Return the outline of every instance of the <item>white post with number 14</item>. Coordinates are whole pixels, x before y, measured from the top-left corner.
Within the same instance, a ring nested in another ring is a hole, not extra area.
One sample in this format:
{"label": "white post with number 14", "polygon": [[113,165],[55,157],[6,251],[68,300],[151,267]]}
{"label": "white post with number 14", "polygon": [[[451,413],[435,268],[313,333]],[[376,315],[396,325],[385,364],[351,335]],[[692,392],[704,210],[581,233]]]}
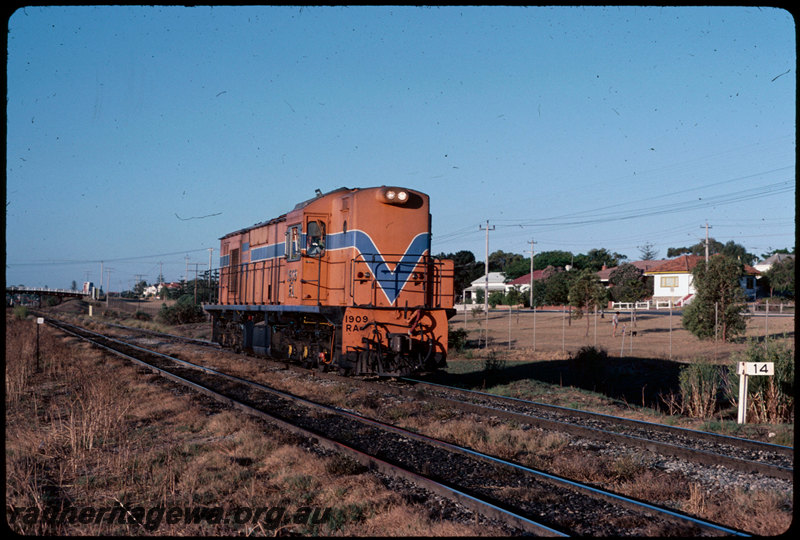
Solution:
{"label": "white post with number 14", "polygon": [[740,376],[739,393],[738,424],[742,424],[746,423],[747,395],[747,386],[748,376],[770,376],[774,375],[774,363],[770,362],[739,362],[737,372]]}

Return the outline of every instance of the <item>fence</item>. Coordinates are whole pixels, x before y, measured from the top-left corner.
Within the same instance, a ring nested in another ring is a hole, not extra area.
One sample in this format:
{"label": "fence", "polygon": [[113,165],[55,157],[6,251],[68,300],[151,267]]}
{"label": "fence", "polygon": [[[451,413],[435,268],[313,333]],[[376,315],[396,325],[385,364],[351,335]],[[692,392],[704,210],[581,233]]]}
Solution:
{"label": "fence", "polygon": [[[537,310],[515,307],[501,306],[487,313],[482,310],[460,312],[450,320],[451,328],[466,329],[469,348],[520,351],[525,358],[529,352],[563,358],[585,346],[592,346],[605,349],[610,355],[685,360],[701,357],[723,360],[732,353],[746,348],[746,339],[738,339],[734,342],[724,342],[720,340],[700,340],[682,327],[682,312],[670,310],[637,311],[635,303],[632,309],[620,309],[616,329],[613,323],[615,310],[595,311],[575,319],[574,308],[555,306]],[[747,330],[744,338],[785,340],[793,347],[794,327],[794,315],[785,308],[781,316],[770,305],[770,313],[758,312],[747,318]]]}

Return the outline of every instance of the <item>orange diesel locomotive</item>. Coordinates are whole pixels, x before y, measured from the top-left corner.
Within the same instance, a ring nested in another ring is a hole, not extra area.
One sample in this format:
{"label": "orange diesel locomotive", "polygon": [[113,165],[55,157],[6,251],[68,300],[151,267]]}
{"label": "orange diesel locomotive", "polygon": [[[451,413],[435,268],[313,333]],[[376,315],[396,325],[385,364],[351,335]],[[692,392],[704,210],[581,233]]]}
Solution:
{"label": "orange diesel locomotive", "polygon": [[350,374],[402,375],[446,366],[448,321],[453,314],[453,262],[430,257],[431,225],[428,195],[416,191],[386,186],[361,189],[341,188],[298,204],[289,213],[221,237],[220,251],[219,303],[203,307],[212,316],[214,341],[225,347],[294,361],[310,367],[328,365]]}

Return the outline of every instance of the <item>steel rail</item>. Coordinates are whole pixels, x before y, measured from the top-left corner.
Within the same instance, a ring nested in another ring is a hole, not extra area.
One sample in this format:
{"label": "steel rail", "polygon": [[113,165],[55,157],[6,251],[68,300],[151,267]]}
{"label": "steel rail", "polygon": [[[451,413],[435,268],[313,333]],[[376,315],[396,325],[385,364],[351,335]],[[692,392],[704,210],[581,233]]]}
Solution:
{"label": "steel rail", "polygon": [[605,419],[618,423],[638,427],[644,427],[669,433],[686,434],[713,442],[726,441],[730,443],[757,450],[767,449],[790,457],[794,455],[794,448],[782,445],[725,435],[707,432],[676,426],[672,426],[641,420],[627,418],[570,408],[512,397],[445,385],[401,376],[399,379],[415,383],[478,396],[518,403],[528,406],[554,410],[593,419]]}
{"label": "steel rail", "polygon": [[[489,412],[500,417],[537,426],[541,428],[561,430],[571,434],[593,438],[607,442],[614,442],[620,439],[627,440],[632,444],[659,453],[697,461],[709,465],[723,465],[742,472],[763,474],[780,479],[790,480],[794,479],[793,468],[735,457],[709,451],[588,426],[584,426],[563,421],[544,418],[525,413],[514,411],[438,396],[430,396],[429,399],[443,404],[454,403],[458,406],[476,413],[484,413]],[[506,396],[502,396],[410,379],[401,378],[412,382],[439,387],[446,390],[467,393],[498,400],[512,401],[527,406],[548,409],[588,419],[594,419],[621,424],[641,429],[649,429],[669,434],[678,434],[720,444],[727,444],[751,450],[768,450],[787,457],[793,457],[793,448],[722,435],[607,415],[546,404]],[[400,387],[399,392],[412,395]]]}
{"label": "steel rail", "polygon": [[[87,332],[119,344],[161,357],[190,368],[264,391],[298,403],[334,414],[343,415],[362,423],[367,424],[455,452],[475,457],[485,461],[496,463],[549,481],[574,488],[633,508],[650,510],[687,523],[730,535],[747,536],[747,534],[724,526],[659,506],[555,475],[427,436],[376,420],[345,409],[319,403],[226,373],[128,343],[83,329]],[[252,410],[271,418],[275,417],[188,380],[106,346],[92,341],[105,349],[128,358],[173,380],[177,380],[237,408],[248,411]],[[478,498],[446,484],[427,479],[428,482],[433,482],[444,487],[460,499],[465,496],[480,501]],[[513,516],[513,519],[521,519],[531,523],[535,522],[492,503],[482,501],[481,504],[487,504]],[[294,426],[314,437],[328,438],[314,431]],[[328,439],[337,445],[362,453],[338,442]],[[404,469],[387,462],[381,462],[392,468]],[[536,527],[546,527],[552,535],[555,530],[537,523]],[[275,419],[289,426],[293,426],[280,419]],[[371,460],[382,461],[371,456]],[[410,472],[420,478],[416,473]]]}
{"label": "steel rail", "polygon": [[[786,480],[794,479],[793,468],[739,458],[671,443],[649,439],[588,426],[583,426],[535,416],[528,414],[428,394],[425,398],[444,404],[457,403],[459,407],[483,414],[488,410],[497,416],[546,429],[555,429],[580,436],[587,436],[606,442],[617,442],[621,437],[639,447],[666,455],[692,460],[708,465],[726,465],[732,469],[748,473],[759,473]],[[756,451],[768,450],[787,457],[793,457],[794,449],[790,447],[690,429],[569,408],[506,396],[461,388],[401,376],[399,380],[465,394],[564,413],[588,419],[606,421],[641,429],[648,429],[665,433],[687,436],[714,443],[729,444]],[[211,342],[111,323],[104,323],[112,327],[141,331],[153,335],[163,335],[198,345],[220,348]],[[282,362],[271,360],[300,373],[309,373],[308,369]],[[315,376],[332,380],[342,380],[339,376],[326,373],[312,372]],[[407,397],[418,397],[406,389],[394,387],[393,390]],[[347,381],[362,386],[374,383],[351,378]]]}
{"label": "steel rail", "polygon": [[[368,454],[309,429],[303,428],[222,394],[195,382],[170,372],[96,341],[62,326],[47,322],[52,326],[101,348],[113,354],[133,362],[167,379],[195,390],[239,410],[272,423],[293,433],[313,440],[326,449],[345,454],[369,469],[374,469],[386,474],[402,478],[425,488],[434,493],[456,501],[471,510],[533,534],[565,537],[569,534],[533,520],[473,495]],[[126,343],[85,329],[80,329],[89,333],[172,361],[211,374],[215,374],[285,396],[291,395],[248,381],[154,351]]]}

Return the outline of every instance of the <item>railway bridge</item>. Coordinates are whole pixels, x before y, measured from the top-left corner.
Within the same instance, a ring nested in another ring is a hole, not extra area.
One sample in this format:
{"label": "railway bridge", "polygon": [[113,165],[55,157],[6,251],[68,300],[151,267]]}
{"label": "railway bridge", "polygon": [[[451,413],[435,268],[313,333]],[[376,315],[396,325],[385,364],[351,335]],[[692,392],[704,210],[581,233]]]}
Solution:
{"label": "railway bridge", "polygon": [[72,297],[83,298],[91,298],[91,293],[78,290],[57,289],[29,287],[6,287],[6,306],[14,305],[19,302],[19,298],[23,295],[32,295],[38,297],[38,302],[41,307],[41,299],[46,296],[52,296],[62,298]]}

